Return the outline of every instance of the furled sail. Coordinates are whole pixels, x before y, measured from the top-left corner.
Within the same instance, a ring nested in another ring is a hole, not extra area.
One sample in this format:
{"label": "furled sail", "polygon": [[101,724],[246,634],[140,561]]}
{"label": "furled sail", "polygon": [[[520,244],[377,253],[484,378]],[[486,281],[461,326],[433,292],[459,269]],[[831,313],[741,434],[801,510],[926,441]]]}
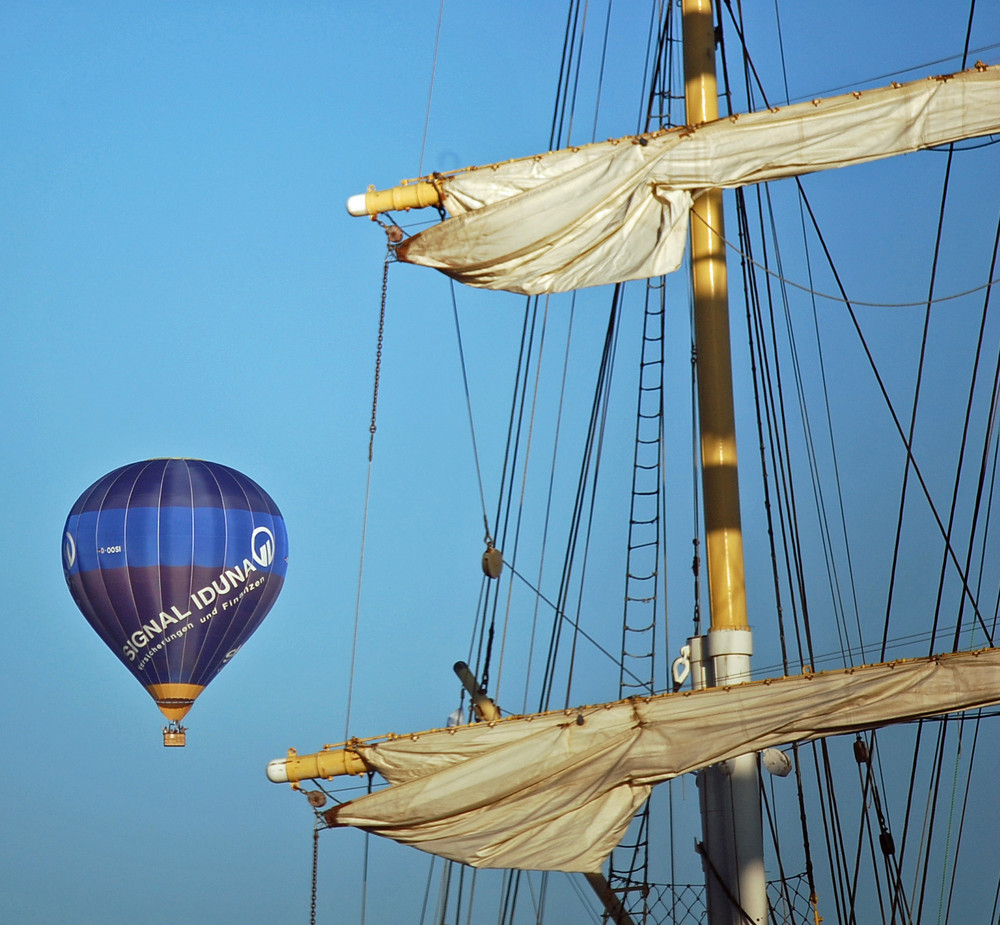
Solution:
{"label": "furled sail", "polygon": [[352,825],[472,866],[594,872],[613,849],[654,784],[729,758],[781,744],[841,734],[1000,702],[1000,649],[995,648],[681,693],[631,699],[603,705],[451,728],[355,746],[365,765],[380,772],[393,786],[329,810],[325,816],[330,825]]}
{"label": "furled sail", "polygon": [[438,269],[471,286],[532,294],[562,291],[659,275],[677,269],[683,256],[690,203],[697,190],[742,185],[850,165],[1000,131],[1000,67],[981,66],[962,73],[720,119],[710,123],[572,148],[462,172],[434,181],[451,217],[405,241],[398,249],[399,259]]}

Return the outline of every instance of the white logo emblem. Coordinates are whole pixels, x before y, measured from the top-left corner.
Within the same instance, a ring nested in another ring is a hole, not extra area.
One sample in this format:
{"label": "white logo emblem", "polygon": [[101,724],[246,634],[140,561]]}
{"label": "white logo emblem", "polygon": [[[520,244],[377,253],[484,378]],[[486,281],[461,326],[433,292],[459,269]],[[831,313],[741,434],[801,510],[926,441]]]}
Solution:
{"label": "white logo emblem", "polygon": [[252,558],[259,565],[266,568],[272,564],[275,553],[275,542],[273,534],[267,527],[261,526],[254,529],[251,539]]}
{"label": "white logo emblem", "polygon": [[75,562],[76,554],[76,546],[72,535],[67,531],[65,534],[64,553],[64,557],[67,569],[72,569]]}

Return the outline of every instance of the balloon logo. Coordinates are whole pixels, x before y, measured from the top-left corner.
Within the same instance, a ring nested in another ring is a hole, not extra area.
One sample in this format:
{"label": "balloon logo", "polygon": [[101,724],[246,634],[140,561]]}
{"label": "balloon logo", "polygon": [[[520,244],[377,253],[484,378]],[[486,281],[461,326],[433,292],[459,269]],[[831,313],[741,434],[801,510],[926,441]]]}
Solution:
{"label": "balloon logo", "polygon": [[281,590],[287,567],[288,543],[283,516],[268,494],[248,477],[226,466],[193,459],[158,459],[136,463],[117,469],[97,481],[81,495],[69,514],[63,534],[63,568],[74,601],[98,635],[147,690],[171,725],[164,732],[164,744],[184,744],[184,732],[179,723],[202,691],[263,621]]}

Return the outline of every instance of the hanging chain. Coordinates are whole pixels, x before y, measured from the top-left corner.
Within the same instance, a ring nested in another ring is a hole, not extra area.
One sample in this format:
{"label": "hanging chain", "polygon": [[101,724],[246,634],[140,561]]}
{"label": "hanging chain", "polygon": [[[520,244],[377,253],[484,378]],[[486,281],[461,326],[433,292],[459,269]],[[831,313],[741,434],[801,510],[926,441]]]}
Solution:
{"label": "hanging chain", "polygon": [[318,825],[314,826],[313,838],[312,871],[311,898],[310,925],[315,925],[316,919],[317,888],[318,870],[318,855],[319,833],[320,829]]}
{"label": "hanging chain", "polygon": [[376,357],[370,432],[370,439],[368,451],[368,458],[371,463],[373,456],[373,444],[376,431],[376,419],[384,336],[384,328],[387,288],[390,259],[392,253],[391,249],[386,256],[383,271],[380,312]]}

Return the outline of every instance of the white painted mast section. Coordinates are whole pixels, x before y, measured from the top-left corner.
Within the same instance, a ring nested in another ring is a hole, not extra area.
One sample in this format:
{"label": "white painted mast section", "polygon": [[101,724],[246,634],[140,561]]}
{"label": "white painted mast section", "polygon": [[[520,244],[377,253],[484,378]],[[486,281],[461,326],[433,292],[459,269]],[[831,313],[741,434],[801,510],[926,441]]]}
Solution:
{"label": "white painted mast section", "polygon": [[[720,686],[749,680],[752,639],[747,618],[734,415],[722,194],[719,188],[709,189],[692,204],[690,228],[706,554],[712,628],[700,646],[706,685]],[[703,830],[703,853],[710,925],[765,925],[767,908],[757,756],[751,752],[698,772]],[[711,0],[682,0],[686,117],[689,126],[718,120],[714,25]]]}

